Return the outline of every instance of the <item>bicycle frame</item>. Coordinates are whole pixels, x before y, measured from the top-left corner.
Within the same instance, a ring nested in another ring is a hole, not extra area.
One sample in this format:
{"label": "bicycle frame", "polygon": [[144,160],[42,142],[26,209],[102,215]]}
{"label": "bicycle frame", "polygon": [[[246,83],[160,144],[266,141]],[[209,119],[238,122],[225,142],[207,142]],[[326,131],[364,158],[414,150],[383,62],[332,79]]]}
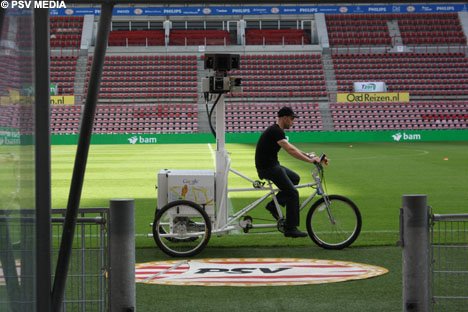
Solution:
{"label": "bicycle frame", "polygon": [[[216,226],[212,227],[212,233],[217,234],[225,233],[238,228],[234,224],[239,222],[239,219],[246,215],[260,204],[266,199],[271,196],[282,219],[282,213],[278,202],[276,196],[278,189],[274,187],[271,181],[267,180],[267,187],[263,184],[259,184],[258,187],[244,188],[237,188],[227,189],[228,193],[233,192],[266,191],[266,193],[228,217],[227,223],[220,227]],[[323,189],[319,172],[323,169],[317,166],[317,170],[312,171],[313,182],[301,184],[295,186],[296,189],[307,188],[315,188],[315,191],[302,202],[299,209],[301,211],[318,195],[325,197],[325,201],[327,201],[325,193]],[[234,174],[255,185],[257,181],[253,180],[239,172],[231,168],[227,169]],[[276,228],[278,223],[272,223],[270,224],[264,223],[262,224],[252,225],[252,228]]]}

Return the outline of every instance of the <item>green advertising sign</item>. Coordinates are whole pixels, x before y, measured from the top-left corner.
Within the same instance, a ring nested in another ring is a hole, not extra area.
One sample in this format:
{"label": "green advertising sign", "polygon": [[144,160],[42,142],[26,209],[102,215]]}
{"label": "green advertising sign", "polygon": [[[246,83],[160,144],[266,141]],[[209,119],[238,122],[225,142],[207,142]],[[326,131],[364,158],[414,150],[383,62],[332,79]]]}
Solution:
{"label": "green advertising sign", "polygon": [[[292,142],[312,143],[339,142],[393,142],[397,143],[406,142],[451,141],[468,141],[468,130],[395,130],[393,131],[339,132],[288,132],[287,135]],[[92,136],[91,144],[127,144],[131,145],[152,144],[161,144],[216,143],[213,135],[209,133],[197,133],[195,134],[96,134]],[[229,143],[256,143],[260,133],[226,133],[226,141]],[[52,135],[52,144],[57,145],[77,144],[78,139],[78,135]]]}

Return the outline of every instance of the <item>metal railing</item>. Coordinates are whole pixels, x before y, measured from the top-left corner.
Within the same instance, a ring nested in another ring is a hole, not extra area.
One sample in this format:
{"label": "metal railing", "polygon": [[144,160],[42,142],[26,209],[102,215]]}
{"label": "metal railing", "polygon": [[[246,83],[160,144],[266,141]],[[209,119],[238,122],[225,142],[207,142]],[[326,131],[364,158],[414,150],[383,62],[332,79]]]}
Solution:
{"label": "metal railing", "polygon": [[432,311],[466,311],[468,306],[468,214],[435,214],[432,216],[431,229],[431,287]]}
{"label": "metal railing", "polygon": [[[63,312],[70,311],[108,311],[108,306],[107,293],[108,287],[107,283],[108,263],[108,235],[107,226],[109,218],[109,208],[88,208],[79,210],[72,253],[63,304]],[[52,242],[53,246],[52,251],[53,267],[55,267],[63,229],[63,225],[66,209],[54,209],[52,212]]]}
{"label": "metal railing", "polygon": [[[89,208],[79,210],[79,216],[77,220],[76,231],[63,304],[62,312],[73,311],[109,311],[108,288],[108,234],[109,208]],[[32,287],[33,264],[32,259],[32,246],[23,246],[21,237],[33,237],[35,224],[34,213],[24,214],[17,211],[0,211],[0,228],[6,233],[1,237],[8,237],[9,242],[4,242],[1,252],[3,264],[0,260],[0,291],[9,292],[6,296],[0,297],[9,299],[5,302],[0,301],[0,311],[18,308],[33,307],[35,303],[22,301],[21,294],[24,287]],[[52,266],[55,267],[62,234],[65,209],[52,209]],[[23,257],[28,253],[30,257]],[[28,279],[32,282],[25,283]]]}

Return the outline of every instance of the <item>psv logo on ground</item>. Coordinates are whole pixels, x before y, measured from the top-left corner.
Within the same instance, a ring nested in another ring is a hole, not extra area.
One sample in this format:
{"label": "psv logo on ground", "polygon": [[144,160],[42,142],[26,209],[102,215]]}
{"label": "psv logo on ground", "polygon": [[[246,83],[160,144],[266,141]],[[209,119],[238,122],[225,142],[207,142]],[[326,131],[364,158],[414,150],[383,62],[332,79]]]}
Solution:
{"label": "psv logo on ground", "polygon": [[212,286],[281,286],[328,283],[369,278],[384,274],[389,271],[385,268],[359,263],[329,260],[286,258],[230,258],[228,259],[207,259],[162,261],[137,264],[136,269],[136,282],[152,284]]}

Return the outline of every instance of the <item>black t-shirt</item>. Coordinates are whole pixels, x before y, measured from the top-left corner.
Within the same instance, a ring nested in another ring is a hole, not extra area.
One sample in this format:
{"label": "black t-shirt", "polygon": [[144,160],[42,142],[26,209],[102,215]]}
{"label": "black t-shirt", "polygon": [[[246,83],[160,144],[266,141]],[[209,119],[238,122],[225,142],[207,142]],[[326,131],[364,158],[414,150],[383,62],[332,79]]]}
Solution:
{"label": "black t-shirt", "polygon": [[257,143],[255,157],[255,164],[257,169],[263,169],[270,168],[274,166],[279,164],[278,157],[278,153],[281,148],[277,142],[281,140],[286,138],[284,130],[280,128],[278,124],[275,124],[268,127],[261,135]]}

